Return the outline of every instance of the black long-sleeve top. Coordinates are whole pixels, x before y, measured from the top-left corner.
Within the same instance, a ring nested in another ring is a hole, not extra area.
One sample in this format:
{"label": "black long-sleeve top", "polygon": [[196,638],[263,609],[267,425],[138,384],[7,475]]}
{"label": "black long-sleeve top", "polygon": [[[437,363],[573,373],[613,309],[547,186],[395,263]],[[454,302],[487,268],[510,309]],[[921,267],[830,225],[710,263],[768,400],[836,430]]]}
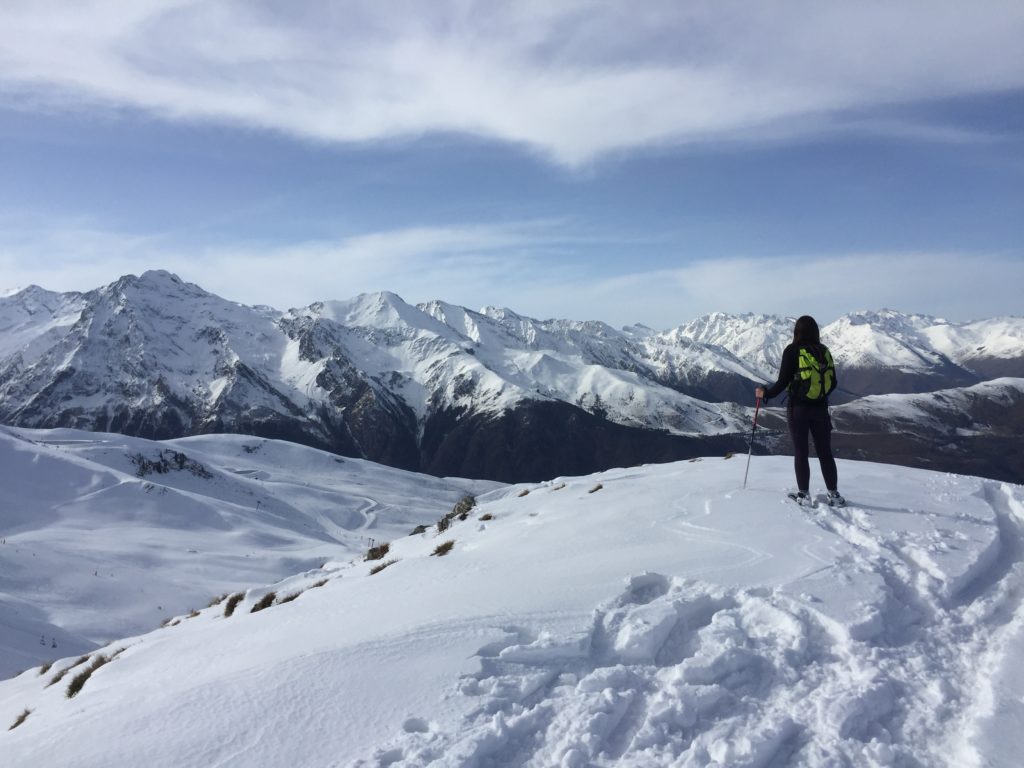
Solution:
{"label": "black long-sleeve top", "polygon": [[[765,387],[765,401],[769,400],[788,388],[798,373],[799,350],[803,345],[791,343],[783,351],[778,379],[774,384]],[[800,403],[812,406],[827,406],[827,397],[817,402]],[[792,397],[789,404],[793,404]]]}

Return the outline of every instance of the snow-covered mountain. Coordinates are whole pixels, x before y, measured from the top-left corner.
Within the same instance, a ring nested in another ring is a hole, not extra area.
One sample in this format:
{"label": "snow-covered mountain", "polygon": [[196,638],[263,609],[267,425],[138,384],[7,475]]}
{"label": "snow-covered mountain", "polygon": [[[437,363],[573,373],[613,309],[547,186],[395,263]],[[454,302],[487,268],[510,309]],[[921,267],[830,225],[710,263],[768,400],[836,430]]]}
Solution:
{"label": "snow-covered mountain", "polygon": [[[229,302],[163,271],[127,277],[88,293],[55,294],[35,287],[0,298],[0,423],[34,428],[73,427],[160,439],[227,431],[278,438],[432,474],[519,480],[744,449],[752,386],[773,378],[793,320],[761,315],[710,315],[664,333],[637,326],[618,330],[597,321],[535,320],[506,309],[486,308],[478,312],[437,301],[414,307],[386,291],[284,311]],[[840,384],[848,399],[865,393],[929,391],[978,383],[991,371],[1024,371],[1024,320],[1009,318],[960,325],[885,311],[847,316],[822,329],[841,369]]]}
{"label": "snow-covered mountain", "polygon": [[665,334],[669,341],[688,340],[715,348],[721,348],[752,365],[761,380],[771,380],[778,369],[784,348],[792,339],[794,319],[760,314],[731,315],[723,313],[713,313],[696,319]]}
{"label": "snow-covered mountain", "polygon": [[[81,295],[58,296],[33,289],[0,300],[0,324],[6,340],[0,368],[0,422],[21,426],[86,428],[160,438],[211,432],[243,432],[278,437],[431,473],[502,477],[541,477],[555,468],[586,469],[633,460],[656,460],[691,454],[694,438],[739,432],[746,417],[742,409],[727,403],[707,403],[659,383],[644,366],[632,362],[633,337],[598,324],[534,321],[500,309],[477,313],[439,303],[415,307],[386,292],[284,312],[228,302],[165,272],[148,272]],[[537,453],[525,444],[555,443],[564,434],[577,434],[579,442]],[[516,429],[516,441],[501,435]]]}
{"label": "snow-covered mountain", "polygon": [[[872,394],[927,392],[968,385],[999,376],[1024,376],[1024,318],[999,318],[959,324],[926,315],[908,315],[890,310],[851,313],[821,328],[822,341],[828,345],[841,372],[840,386],[847,399]],[[752,365],[763,378],[771,379],[777,371],[783,349],[791,341],[794,319],[760,315],[728,315],[717,313],[700,318],[669,333],[674,338],[683,338],[725,349]]]}
{"label": "snow-covered mountain", "polygon": [[[754,457],[746,490],[740,490],[744,463],[718,457],[482,491],[466,518],[416,533],[392,528],[388,551],[372,561],[323,536],[315,542],[317,558],[336,545],[338,556],[316,570],[296,562],[296,574],[265,586],[238,587],[229,600],[178,615],[166,626],[82,652],[56,649],[47,664],[0,683],[0,752],[5,766],[249,766],[313,765],[478,768],[486,766],[779,766],[1012,766],[1022,753],[1024,618],[1024,488],[996,481],[840,460],[841,486],[853,504],[842,511],[799,509],[782,495],[792,464],[784,457]],[[133,531],[173,511],[199,536],[229,538],[212,520],[244,532],[235,553],[254,549],[251,505],[238,493],[257,482],[291,522],[281,535],[302,548],[301,523],[317,524],[316,499],[332,481],[405,506],[410,489],[402,475],[279,444],[227,437],[180,441],[175,448],[203,462],[209,478],[183,470],[134,479],[126,453],[160,450],[164,445],[65,431],[17,433],[0,445],[27,472],[37,456],[53,503],[36,500],[35,514],[103,521],[120,509],[121,526],[104,526],[87,550],[126,566],[129,551],[145,562],[149,551]],[[42,581],[57,566],[74,572],[82,563],[54,551],[60,540],[24,526],[10,532],[0,550],[18,549],[25,582]],[[100,592],[85,588],[77,594],[78,611],[115,621]],[[175,503],[132,519],[119,498],[157,502],[161,487]],[[41,590],[31,596],[45,607],[62,599]],[[109,578],[128,594],[133,581]]]}
{"label": "snow-covered mountain", "polygon": [[837,434],[836,442],[843,454],[852,458],[865,458],[876,455],[882,445],[889,462],[948,471],[966,472],[1014,482],[1024,482],[1024,453],[1021,449],[1021,437],[1024,433],[1024,378],[1001,378],[968,387],[914,395],[878,395],[866,397],[833,409],[832,416]]}
{"label": "snow-covered mountain", "polygon": [[488,481],[445,480],[337,456],[287,442],[232,435],[202,436],[159,443],[120,435],[63,430],[40,431],[0,428],[0,645],[0,679],[59,655],[77,655],[118,637],[147,631],[169,618],[206,605],[213,596],[303,572],[320,574],[323,563],[365,551],[371,542],[404,536],[417,525],[435,523],[460,499],[495,487]]}

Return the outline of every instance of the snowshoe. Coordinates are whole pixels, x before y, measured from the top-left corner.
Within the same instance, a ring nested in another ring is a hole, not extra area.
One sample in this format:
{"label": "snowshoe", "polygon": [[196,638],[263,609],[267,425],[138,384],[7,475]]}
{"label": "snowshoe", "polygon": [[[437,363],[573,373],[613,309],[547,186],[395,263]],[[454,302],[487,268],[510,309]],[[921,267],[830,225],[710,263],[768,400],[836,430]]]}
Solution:
{"label": "snowshoe", "polygon": [[826,498],[826,503],[831,507],[842,507],[846,506],[846,499],[837,491],[828,491]]}
{"label": "snowshoe", "polygon": [[787,494],[789,498],[796,502],[799,506],[809,508],[814,508],[816,505],[813,499],[809,496],[807,492],[801,491],[796,492],[791,492]]}

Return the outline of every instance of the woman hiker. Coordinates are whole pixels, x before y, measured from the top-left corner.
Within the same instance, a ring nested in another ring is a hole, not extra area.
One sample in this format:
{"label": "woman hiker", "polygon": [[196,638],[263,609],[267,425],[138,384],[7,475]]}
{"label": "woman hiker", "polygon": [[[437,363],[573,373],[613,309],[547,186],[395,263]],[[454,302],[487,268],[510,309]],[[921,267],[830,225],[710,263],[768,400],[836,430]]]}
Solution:
{"label": "woman hiker", "polygon": [[812,504],[808,494],[810,477],[808,434],[812,438],[828,493],[827,501],[830,506],[844,506],[845,500],[837,490],[837,466],[830,447],[832,426],[828,406],[828,395],[836,386],[835,370],[830,351],[821,343],[818,325],[812,317],[804,315],[795,322],[793,342],[783,350],[778,380],[770,386],[756,388],[756,396],[766,401],[784,390],[788,391],[787,421],[794,449],[794,463],[798,492],[790,495],[801,505]]}

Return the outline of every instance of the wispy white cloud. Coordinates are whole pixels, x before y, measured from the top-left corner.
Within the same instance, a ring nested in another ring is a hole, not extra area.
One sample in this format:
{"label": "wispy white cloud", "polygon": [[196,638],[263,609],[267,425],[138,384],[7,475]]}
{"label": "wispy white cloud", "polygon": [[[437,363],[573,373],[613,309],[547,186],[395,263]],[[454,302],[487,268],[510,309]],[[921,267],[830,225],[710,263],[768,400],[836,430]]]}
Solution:
{"label": "wispy white cloud", "polygon": [[0,227],[0,268],[5,290],[34,284],[59,291],[86,290],[111,282],[121,275],[155,269],[167,269],[228,299],[287,308],[326,299],[347,298],[362,292],[390,289],[414,301],[442,298],[475,306],[479,303],[501,304],[505,295],[523,295],[515,289],[558,276],[567,283],[577,267],[559,266],[558,256],[587,241],[560,221],[533,221],[483,225],[420,227],[368,233],[332,240],[316,240],[280,245],[252,242],[184,250],[160,237],[147,237],[104,231],[82,221],[44,222],[4,217]]}
{"label": "wispy white cloud", "polygon": [[[483,0],[301,1],[285,4],[189,0],[52,0],[44,4],[17,0],[0,5],[0,87],[23,104],[132,107],[169,119],[229,121],[323,141],[357,142],[418,136],[429,132],[461,132],[524,145],[567,165],[578,165],[609,152],[653,144],[680,143],[752,134],[806,131],[849,109],[1024,86],[1024,57],[1012,55],[1024,37],[1024,4],[1001,0],[966,6],[952,0],[904,2],[824,3],[801,0],[763,5],[728,0],[699,2],[592,3],[583,1],[496,3]],[[940,139],[950,132],[937,126],[918,133]]]}
{"label": "wispy white cloud", "polygon": [[635,244],[621,242],[620,274],[609,277],[607,266],[591,268],[578,254],[589,242],[567,222],[518,222],[488,225],[432,227],[376,232],[330,241],[310,241],[284,246],[256,243],[183,251],[158,238],[103,232],[80,222],[34,230],[8,219],[0,222],[0,290],[35,284],[54,290],[87,290],[148,269],[167,269],[225,298],[251,304],[266,304],[283,309],[375,290],[392,290],[411,302],[440,299],[472,308],[496,304],[539,318],[599,319],[617,326],[641,322],[656,328],[669,328],[711,311],[760,312],[794,316],[810,312],[824,323],[852,310],[889,308],[962,320],[1020,313],[1019,286],[1024,284],[1024,255],[914,252],[804,255],[681,261],[679,268],[649,269],[630,255]]}
{"label": "wispy white cloud", "polygon": [[621,296],[616,312],[627,317],[654,317],[654,327],[668,327],[700,315],[717,311],[733,313],[760,312],[785,316],[812,315],[827,323],[850,311],[887,308],[964,320],[1005,315],[1020,315],[1022,311],[1018,286],[1024,283],[1024,253],[996,254],[894,252],[878,253],[831,254],[697,260],[676,269],[639,272],[596,282],[587,289],[595,298]]}

